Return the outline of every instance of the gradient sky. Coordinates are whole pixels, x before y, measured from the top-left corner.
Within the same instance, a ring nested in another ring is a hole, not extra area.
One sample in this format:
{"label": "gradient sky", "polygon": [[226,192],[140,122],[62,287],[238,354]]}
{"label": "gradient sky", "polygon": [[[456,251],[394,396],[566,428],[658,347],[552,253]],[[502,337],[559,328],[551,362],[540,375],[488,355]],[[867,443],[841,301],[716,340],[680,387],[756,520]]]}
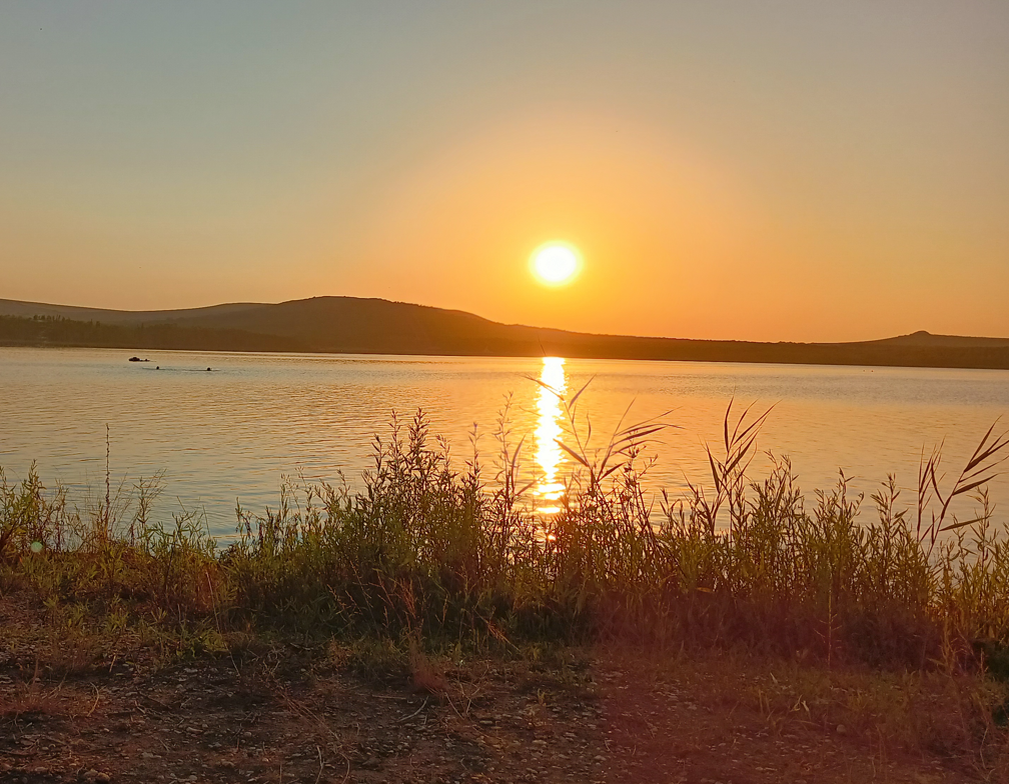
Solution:
{"label": "gradient sky", "polygon": [[[957,1],[691,2],[509,0],[498,2],[15,2],[0,4],[0,297],[125,309],[190,307],[229,301],[276,301],[326,294],[380,297],[471,311],[495,320],[600,332],[769,340],[852,340],[914,331],[1009,336],[1009,3]],[[529,251],[552,238],[574,243],[585,255],[584,273],[567,288],[545,289],[526,272]]]}

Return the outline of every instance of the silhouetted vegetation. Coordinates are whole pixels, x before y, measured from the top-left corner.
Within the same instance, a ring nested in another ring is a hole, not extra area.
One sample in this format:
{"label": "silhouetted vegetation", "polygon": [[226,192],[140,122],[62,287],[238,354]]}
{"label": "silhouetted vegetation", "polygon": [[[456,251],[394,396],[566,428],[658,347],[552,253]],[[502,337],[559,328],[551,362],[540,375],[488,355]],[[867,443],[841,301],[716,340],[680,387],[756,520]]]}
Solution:
{"label": "silhouetted vegetation", "polygon": [[[419,414],[407,428],[395,422],[388,438],[375,439],[375,461],[359,493],[340,486],[299,482],[284,485],[280,506],[261,515],[238,509],[238,538],[226,548],[216,546],[195,514],[177,514],[167,526],[148,519],[158,479],[71,506],[63,489],[45,490],[34,470],[19,484],[0,483],[0,590],[29,589],[53,617],[108,617],[219,641],[231,630],[255,630],[506,649],[538,640],[576,642],[612,637],[695,646],[743,646],[780,655],[898,667],[964,669],[1004,660],[1009,642],[1009,538],[994,522],[984,489],[1006,453],[1007,439],[989,432],[955,484],[945,486],[937,452],[923,463],[917,499],[906,507],[892,477],[872,496],[873,520],[861,520],[862,497],[852,497],[842,476],[836,487],[804,497],[786,460],[777,460],[767,476],[751,481],[746,473],[760,419],[727,419],[722,455],[710,452],[711,482],[692,486],[690,496],[653,505],[641,489],[641,450],[660,424],[645,424],[622,431],[599,457],[571,447],[579,468],[559,514],[540,517],[526,507],[516,481],[516,456],[502,429],[496,475],[488,478],[475,458],[458,470]],[[979,512],[968,520],[957,520],[950,511],[953,499],[975,493]]]}
{"label": "silhouetted vegetation", "polygon": [[219,329],[184,326],[175,323],[137,324],[116,324],[91,321],[77,321],[56,317],[36,317],[32,318],[0,316],[0,344],[13,345],[192,350],[267,351],[297,351],[301,349],[297,341],[268,335],[259,335],[233,329]]}

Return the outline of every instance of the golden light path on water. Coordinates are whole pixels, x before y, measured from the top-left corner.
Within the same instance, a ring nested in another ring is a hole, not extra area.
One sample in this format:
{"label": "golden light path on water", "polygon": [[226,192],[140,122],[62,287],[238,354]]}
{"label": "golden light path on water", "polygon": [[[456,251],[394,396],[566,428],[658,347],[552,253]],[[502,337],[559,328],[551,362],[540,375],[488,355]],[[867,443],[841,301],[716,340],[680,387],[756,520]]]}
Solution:
{"label": "golden light path on water", "polygon": [[543,514],[555,514],[561,510],[558,503],[564,494],[565,486],[559,479],[560,470],[565,460],[563,451],[558,443],[563,433],[561,422],[562,413],[561,402],[566,391],[565,359],[557,357],[544,357],[540,377],[541,385],[537,402],[537,423],[535,431],[536,462],[542,473],[535,489],[537,501],[537,511]]}

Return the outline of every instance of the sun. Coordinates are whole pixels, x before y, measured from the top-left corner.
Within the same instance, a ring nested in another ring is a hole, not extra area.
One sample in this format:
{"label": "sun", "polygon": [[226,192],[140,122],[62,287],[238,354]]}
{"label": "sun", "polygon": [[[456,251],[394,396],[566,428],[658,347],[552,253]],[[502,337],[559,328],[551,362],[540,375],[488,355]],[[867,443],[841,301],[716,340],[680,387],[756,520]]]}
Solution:
{"label": "sun", "polygon": [[570,283],[580,272],[582,265],[581,255],[575,247],[567,243],[554,241],[546,243],[540,246],[530,255],[530,268],[535,277],[542,283],[549,286],[560,286]]}

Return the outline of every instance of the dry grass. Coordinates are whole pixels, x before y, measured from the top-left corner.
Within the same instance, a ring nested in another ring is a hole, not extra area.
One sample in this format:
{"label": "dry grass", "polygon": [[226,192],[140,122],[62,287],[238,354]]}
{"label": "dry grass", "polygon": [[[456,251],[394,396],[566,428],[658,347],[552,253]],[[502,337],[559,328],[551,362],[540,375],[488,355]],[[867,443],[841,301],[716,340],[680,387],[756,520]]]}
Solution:
{"label": "dry grass", "polygon": [[[158,481],[117,488],[107,482],[101,497],[72,508],[62,488],[45,489],[34,470],[17,486],[0,479],[0,592],[23,591],[34,597],[49,623],[73,643],[58,670],[77,673],[95,657],[91,639],[114,639],[129,632],[159,643],[169,655],[228,650],[229,635],[277,633],[381,641],[403,658],[436,649],[516,650],[535,641],[571,643],[614,638],[706,648],[733,648],[834,665],[861,662],[883,669],[958,672],[985,667],[995,676],[1009,675],[1009,547],[1004,528],[995,525],[985,490],[1008,454],[1006,437],[989,431],[954,482],[943,481],[940,449],[923,458],[918,497],[906,507],[891,476],[869,500],[876,513],[866,520],[865,499],[851,496],[843,476],[834,488],[807,495],[800,491],[787,460],[778,460],[764,478],[750,479],[748,469],[764,414],[726,412],[722,448],[709,451],[710,482],[691,484],[689,495],[652,504],[642,487],[646,447],[663,422],[622,425],[596,453],[576,395],[565,403],[570,430],[566,448],[579,466],[559,514],[543,520],[527,509],[517,479],[518,449],[508,444],[506,421],[500,423],[501,454],[494,479],[486,480],[476,457],[458,470],[422,415],[375,440],[374,464],[360,493],[324,484],[286,484],[279,508],[258,515],[239,509],[239,542],[219,550],[197,515],[179,514],[166,526],[149,520]],[[978,512],[964,521],[954,517],[952,503],[974,493]]]}

